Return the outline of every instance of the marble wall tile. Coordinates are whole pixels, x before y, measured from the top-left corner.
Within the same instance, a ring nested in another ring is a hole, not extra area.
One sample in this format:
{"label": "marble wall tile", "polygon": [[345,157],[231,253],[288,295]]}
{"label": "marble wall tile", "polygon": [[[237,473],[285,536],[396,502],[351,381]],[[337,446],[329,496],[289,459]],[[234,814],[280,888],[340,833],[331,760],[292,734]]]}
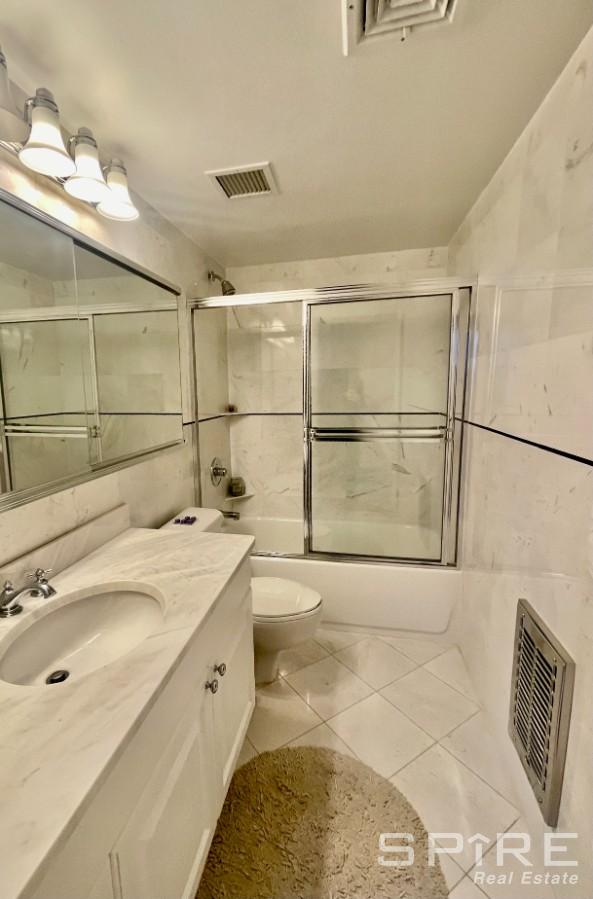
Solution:
{"label": "marble wall tile", "polygon": [[331,521],[364,521],[376,524],[399,524],[405,527],[421,527],[431,529],[440,534],[443,493],[444,447],[440,441],[431,442],[395,441],[382,440],[365,443],[341,443],[323,442],[314,444],[312,456],[313,498],[316,517]]}
{"label": "marble wall tile", "polygon": [[[593,402],[590,388],[593,371],[593,126],[592,31],[588,33],[538,111],[460,227],[448,248],[451,273],[477,269],[480,279],[472,340],[470,418],[484,425],[593,460]],[[454,613],[454,637],[461,647],[484,708],[493,723],[497,741],[530,821],[541,825],[541,817],[507,732],[507,722],[517,598],[526,597],[568,650],[576,663],[576,682],[559,829],[579,833],[577,852],[581,887],[570,894],[577,899],[587,898],[593,878],[591,851],[593,811],[590,777],[593,739],[593,469],[590,464],[465,425],[461,560],[463,571],[462,599]]]}
{"label": "marble wall tile", "polygon": [[117,476],[113,474],[56,493],[0,514],[0,565],[15,558],[101,514],[118,505],[121,501]]}
{"label": "marble wall tile", "polygon": [[2,286],[1,308],[3,312],[12,309],[20,309],[41,308],[55,305],[55,284],[48,279],[0,261],[0,282]]}
{"label": "marble wall tile", "polygon": [[184,444],[116,473],[120,500],[130,507],[131,524],[135,527],[158,527],[185,507],[195,503],[195,461],[194,428],[191,424],[183,427]]}
{"label": "marble wall tile", "polygon": [[301,303],[275,303],[266,305],[235,307],[227,311],[229,400],[240,412],[302,412],[303,396],[303,309]]}
{"label": "marble wall tile", "polygon": [[39,567],[52,571],[52,577],[84,558],[96,549],[130,528],[129,508],[123,504],[95,518],[71,531],[65,533],[43,545],[20,557],[10,564],[2,567],[0,574],[0,583],[7,579],[17,584],[21,584],[29,573]]}
{"label": "marble wall tile", "polygon": [[479,272],[480,277],[545,272],[554,272],[591,267],[593,255],[593,193],[590,188],[593,163],[593,128],[590,111],[593,101],[592,47],[593,33],[589,31],[540,107],[464,220],[449,244],[448,269],[453,274]]}
{"label": "marble wall tile", "polygon": [[257,292],[366,283],[390,283],[410,281],[415,279],[437,277],[446,273],[447,261],[447,247],[435,247],[379,253],[294,261],[290,262],[227,268],[226,275],[240,292]]}
{"label": "marble wall tile", "polygon": [[447,297],[387,300],[319,306],[312,311],[311,332],[312,406],[314,412],[446,412],[450,323],[450,304]]}
{"label": "marble wall tile", "polygon": [[589,885],[593,876],[590,847],[593,836],[591,810],[590,769],[593,748],[593,469],[589,466],[469,426],[466,437],[462,547],[463,586],[461,600],[453,612],[453,637],[459,642],[482,703],[492,723],[500,751],[522,801],[522,808],[534,824],[541,824],[539,811],[507,732],[516,609],[518,598],[527,598],[576,662],[576,681],[559,829],[579,833],[580,883]]}
{"label": "marble wall tile", "polygon": [[164,412],[181,414],[181,392],[177,312],[173,311],[148,312],[97,316],[94,321],[96,365],[100,403],[100,411],[108,413],[127,412]]}
{"label": "marble wall tile", "polygon": [[231,420],[230,438],[233,475],[241,476],[246,480],[246,493],[253,493],[254,497],[236,504],[237,509],[246,516],[298,519],[302,518],[303,510],[303,434],[302,419],[300,415],[250,415]]}
{"label": "marble wall tile", "polygon": [[593,460],[593,392],[585,387],[593,382],[593,268],[590,274],[582,271],[569,282],[562,283],[561,277],[511,280],[500,285],[481,284],[478,290],[476,323],[477,351],[474,361],[469,418],[473,421]]}
{"label": "marble wall tile", "polygon": [[593,467],[468,425],[465,432],[463,488],[465,498],[462,535],[462,563],[464,570],[476,568],[494,571],[532,572],[548,576],[587,578],[591,563],[589,542],[593,504]]}
{"label": "marble wall tile", "polygon": [[223,308],[197,310],[194,314],[194,343],[197,389],[198,415],[200,419],[223,413],[227,408],[229,401],[228,368],[227,335],[227,310]]}
{"label": "marble wall tile", "polygon": [[[21,437],[7,437],[7,448],[10,455],[10,468],[12,489],[16,491],[51,483],[60,479],[79,475],[89,471],[90,460],[89,455],[89,444],[87,440],[51,437],[51,439],[33,436]],[[48,419],[35,419],[40,423],[47,421],[54,425],[58,419],[52,417]],[[81,415],[75,424],[87,423]]]}
{"label": "marble wall tile", "polygon": [[201,505],[207,508],[223,508],[225,500],[228,494],[228,475],[217,487],[211,483],[210,472],[210,467],[214,457],[218,458],[231,474],[235,473],[231,456],[231,447],[229,434],[230,418],[216,418],[201,422],[198,424],[199,443]]}
{"label": "marble wall tile", "polygon": [[25,416],[47,413],[82,412],[86,409],[83,373],[83,354],[88,351],[88,332],[85,325],[75,320],[60,321],[24,322],[4,322],[0,324],[0,352],[2,357],[3,397],[5,414],[10,417]]}
{"label": "marble wall tile", "polygon": [[195,497],[193,426],[187,424],[184,428],[184,444],[126,468],[1,513],[0,518],[0,565],[25,553],[77,527],[123,503],[129,505],[131,525],[135,527],[158,527],[184,507],[193,503]]}

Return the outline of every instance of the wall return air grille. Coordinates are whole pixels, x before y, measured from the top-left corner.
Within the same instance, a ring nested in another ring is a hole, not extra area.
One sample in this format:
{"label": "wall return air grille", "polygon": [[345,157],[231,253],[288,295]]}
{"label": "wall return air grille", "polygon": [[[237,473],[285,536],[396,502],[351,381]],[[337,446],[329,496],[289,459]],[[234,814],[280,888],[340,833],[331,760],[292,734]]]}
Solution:
{"label": "wall return air grille", "polygon": [[528,603],[522,599],[518,601],[513,664],[509,731],[547,824],[553,826],[557,824],[568,738],[574,680],[574,662]]}
{"label": "wall return air grille", "polygon": [[357,45],[382,37],[399,35],[399,40],[404,40],[417,30],[451,22],[458,0],[342,0],[343,46],[344,55],[350,55]]}
{"label": "wall return air grille", "polygon": [[279,192],[269,162],[261,163],[218,170],[212,170],[205,173],[227,199],[233,199],[251,197],[273,194]]}

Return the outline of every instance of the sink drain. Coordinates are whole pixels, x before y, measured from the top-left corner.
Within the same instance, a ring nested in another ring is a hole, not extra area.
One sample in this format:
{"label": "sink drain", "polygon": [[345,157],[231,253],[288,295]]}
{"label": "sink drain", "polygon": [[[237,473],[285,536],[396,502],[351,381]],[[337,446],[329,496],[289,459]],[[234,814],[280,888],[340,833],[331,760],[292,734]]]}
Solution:
{"label": "sink drain", "polygon": [[69,677],[70,673],[68,670],[62,669],[58,669],[47,676],[45,680],[46,684],[51,684],[60,683],[64,681]]}

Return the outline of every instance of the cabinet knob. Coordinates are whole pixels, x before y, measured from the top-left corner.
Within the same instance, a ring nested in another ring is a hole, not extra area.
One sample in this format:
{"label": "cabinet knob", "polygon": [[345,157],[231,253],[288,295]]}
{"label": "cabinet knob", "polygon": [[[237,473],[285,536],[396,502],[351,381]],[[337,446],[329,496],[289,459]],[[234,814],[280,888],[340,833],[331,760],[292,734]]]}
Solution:
{"label": "cabinet knob", "polygon": [[223,678],[226,673],[227,669],[226,663],[222,662],[213,666],[214,673],[215,673],[219,674],[221,678],[222,676]]}
{"label": "cabinet knob", "polygon": [[211,681],[206,681],[205,688],[214,694],[217,693],[219,686],[218,680],[215,678]]}

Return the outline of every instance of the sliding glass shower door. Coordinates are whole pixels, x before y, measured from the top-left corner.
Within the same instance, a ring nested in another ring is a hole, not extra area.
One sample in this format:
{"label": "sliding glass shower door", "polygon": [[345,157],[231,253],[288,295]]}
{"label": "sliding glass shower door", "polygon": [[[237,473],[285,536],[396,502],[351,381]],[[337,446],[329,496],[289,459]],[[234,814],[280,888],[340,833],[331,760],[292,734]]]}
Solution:
{"label": "sliding glass shower door", "polygon": [[451,514],[452,435],[454,424],[454,343],[456,339],[457,293],[443,294],[311,303],[308,308],[308,350],[309,360],[305,423],[307,472],[307,551],[313,553],[435,562],[445,562],[444,527]]}
{"label": "sliding glass shower door", "polygon": [[[458,490],[470,288],[449,278],[398,285],[364,285],[214,297],[196,301],[193,315],[202,503],[233,513],[228,528],[256,536],[255,554],[353,560],[358,559],[444,565],[456,564]],[[212,480],[211,467],[216,459],[227,469],[227,478]],[[237,480],[238,494],[231,490],[230,476]]]}

